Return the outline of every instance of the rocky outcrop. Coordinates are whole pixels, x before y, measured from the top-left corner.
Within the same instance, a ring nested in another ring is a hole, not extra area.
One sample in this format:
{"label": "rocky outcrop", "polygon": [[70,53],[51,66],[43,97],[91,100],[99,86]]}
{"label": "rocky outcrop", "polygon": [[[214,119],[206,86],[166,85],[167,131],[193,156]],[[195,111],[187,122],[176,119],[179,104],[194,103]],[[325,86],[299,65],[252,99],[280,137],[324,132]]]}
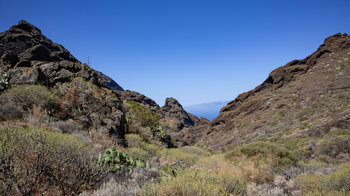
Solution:
{"label": "rocky outcrop", "polygon": [[154,112],[158,114],[161,118],[160,123],[170,134],[181,131],[182,129],[194,126],[199,120],[196,116],[185,111],[180,103],[176,99],[172,98],[166,98],[164,107],[159,107],[159,105],[153,100],[137,92],[126,90],[124,91],[119,91],[120,99],[127,101],[133,101],[138,103],[144,107],[151,109]]}
{"label": "rocky outcrop", "polygon": [[[114,80],[98,71],[92,69],[87,65],[80,62],[73,56],[62,46],[53,42],[44,36],[38,28],[25,21],[21,20],[18,24],[13,26],[7,31],[0,34],[0,54],[1,58],[0,63],[0,76],[3,79],[8,81],[8,86],[20,84],[28,84],[39,83],[48,86],[52,86],[59,82],[64,82],[75,77],[81,77],[101,87],[106,87],[118,90],[123,90]],[[3,90],[6,86],[2,85]]]}
{"label": "rocky outcrop", "polygon": [[115,138],[122,144],[127,127],[121,101],[115,91],[123,91],[123,88],[110,78],[102,73],[90,68],[89,66],[80,62],[73,56],[62,46],[53,42],[44,36],[38,28],[25,21],[21,21],[16,25],[12,26],[9,30],[0,34],[0,92],[10,87],[22,84],[40,84],[46,86],[60,98],[61,102],[61,109],[58,113],[60,118],[64,120],[73,119],[81,126],[97,134],[106,134]]}
{"label": "rocky outcrop", "polygon": [[176,99],[172,98],[166,98],[164,106],[160,108],[159,112],[158,112],[162,117],[162,118],[161,122],[164,127],[171,132],[176,132],[180,131],[185,128],[194,126],[199,120],[197,117],[185,111],[182,106]]}
{"label": "rocky outcrop", "polygon": [[195,126],[191,126],[187,127],[182,130],[178,132],[173,133],[172,136],[177,143],[178,146],[194,145],[199,143],[201,140],[205,131],[211,124],[211,122],[207,119],[202,117],[196,122]]}
{"label": "rocky outcrop", "polygon": [[79,61],[74,57],[61,45],[54,43],[43,35],[42,36],[41,30],[27,22],[23,20],[16,25],[12,26],[9,30],[5,32],[0,34],[0,56],[2,56],[6,53],[11,53],[18,56],[21,61],[27,60],[32,61],[32,60],[45,61],[57,61],[66,60],[74,62]]}
{"label": "rocky outcrop", "polygon": [[113,89],[120,91],[124,91],[124,89],[117,83],[111,78],[108,76],[102,73],[103,72],[96,71],[99,78],[100,78],[104,81],[107,86]]}

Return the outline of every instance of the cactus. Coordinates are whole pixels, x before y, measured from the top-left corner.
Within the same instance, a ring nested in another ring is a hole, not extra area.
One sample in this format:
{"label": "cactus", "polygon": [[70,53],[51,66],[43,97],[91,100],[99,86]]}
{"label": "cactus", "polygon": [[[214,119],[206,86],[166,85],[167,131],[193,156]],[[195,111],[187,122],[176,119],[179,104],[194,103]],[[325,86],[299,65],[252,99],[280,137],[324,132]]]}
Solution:
{"label": "cactus", "polygon": [[172,176],[175,177],[178,175],[178,172],[176,168],[172,166],[170,166],[167,164],[166,164],[160,169],[161,177],[160,175],[160,180],[163,180],[167,178]]}
{"label": "cactus", "polygon": [[101,165],[105,165],[109,166],[111,170],[115,172],[116,171],[132,172],[133,167],[145,167],[149,169],[150,165],[147,161],[146,163],[142,160],[133,157],[129,157],[126,153],[121,150],[116,148],[117,147],[113,147],[105,150],[104,154],[99,154],[98,163]]}

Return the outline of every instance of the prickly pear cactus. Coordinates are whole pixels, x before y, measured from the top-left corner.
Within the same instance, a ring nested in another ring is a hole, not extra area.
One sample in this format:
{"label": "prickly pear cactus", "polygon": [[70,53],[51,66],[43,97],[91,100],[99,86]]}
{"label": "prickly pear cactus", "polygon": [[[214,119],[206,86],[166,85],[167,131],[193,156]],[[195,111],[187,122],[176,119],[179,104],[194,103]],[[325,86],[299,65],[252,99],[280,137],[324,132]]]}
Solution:
{"label": "prickly pear cactus", "polygon": [[123,171],[132,172],[133,167],[145,167],[149,169],[150,165],[147,161],[146,163],[142,160],[131,157],[121,150],[116,148],[117,147],[111,147],[113,148],[108,148],[104,153],[99,155],[98,163],[101,165],[106,165],[110,167],[112,171]]}

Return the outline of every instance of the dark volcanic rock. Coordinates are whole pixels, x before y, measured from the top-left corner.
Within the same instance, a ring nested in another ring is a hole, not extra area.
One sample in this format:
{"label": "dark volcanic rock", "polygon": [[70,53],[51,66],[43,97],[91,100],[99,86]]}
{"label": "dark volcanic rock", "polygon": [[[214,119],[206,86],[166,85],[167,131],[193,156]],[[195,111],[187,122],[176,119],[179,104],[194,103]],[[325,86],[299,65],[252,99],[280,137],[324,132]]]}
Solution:
{"label": "dark volcanic rock", "polygon": [[46,47],[41,44],[39,44],[35,46],[24,51],[23,53],[19,54],[21,60],[33,60],[50,61],[51,59],[50,52]]}
{"label": "dark volcanic rock", "polygon": [[26,84],[37,84],[41,82],[44,77],[43,73],[41,71],[38,67],[25,67],[21,68],[17,68],[10,71],[9,77],[11,78],[9,82],[11,85]]}
{"label": "dark volcanic rock", "polygon": [[82,127],[98,134],[106,134],[117,138],[118,143],[123,143],[124,135],[127,130],[126,120],[122,109],[122,105],[117,93],[113,90],[123,90],[117,83],[107,76],[90,68],[89,66],[80,62],[76,59],[62,46],[53,42],[44,36],[38,28],[24,21],[20,21],[17,25],[12,26],[9,30],[0,34],[0,93],[4,90],[13,86],[23,84],[40,84],[46,86],[60,98],[61,103],[60,110],[57,115],[63,120],[74,119]]}
{"label": "dark volcanic rock", "polygon": [[182,130],[182,131],[177,133],[173,135],[173,138],[178,142],[176,143],[180,146],[190,145],[194,145],[198,143],[201,139],[206,129],[210,126],[211,122],[208,119],[201,117],[195,126],[189,127]]}
{"label": "dark volcanic rock", "polygon": [[112,88],[116,90],[123,91],[124,89],[111,78],[108,76],[102,73],[103,72],[96,71],[97,74],[99,78],[101,78],[106,84],[108,86],[111,88]]}
{"label": "dark volcanic rock", "polygon": [[3,56],[1,58],[1,62],[3,65],[7,65],[11,68],[14,67],[19,60],[18,56],[12,53],[5,53],[7,54],[3,54]]}
{"label": "dark volcanic rock", "polygon": [[9,30],[5,32],[0,34],[0,56],[6,53],[12,53],[19,56],[21,60],[31,60],[52,61],[56,61],[67,60],[77,62],[78,60],[71,55],[64,47],[58,44],[54,43],[43,35],[39,29],[25,21],[21,20],[17,25],[12,26]]}
{"label": "dark volcanic rock", "polygon": [[[31,84],[34,82],[42,83],[52,87],[57,82],[67,81],[73,77],[82,77],[87,80],[89,80],[95,84],[102,87],[107,87],[118,90],[124,90],[113,80],[102,73],[92,69],[86,65],[81,63],[76,59],[62,46],[53,42],[44,36],[38,28],[24,21],[20,21],[17,25],[12,26],[9,30],[0,34],[0,57],[1,55],[0,67],[3,67],[3,71],[7,72],[7,69],[15,67],[21,69],[16,71],[15,78],[11,79],[12,84],[25,84],[26,81]],[[20,67],[30,67],[33,65],[37,65],[45,77],[42,77],[35,79],[32,73],[27,72]],[[22,79],[18,82],[13,82],[19,78],[19,72]],[[30,80],[24,79],[26,78],[31,78]]]}
{"label": "dark volcanic rock", "polygon": [[199,119],[193,115],[188,113],[184,110],[182,106],[176,99],[172,98],[166,98],[164,106],[160,108],[159,113],[162,117],[162,125],[167,129],[171,130],[171,132],[175,132],[180,131],[184,128],[186,127],[190,127],[195,125],[195,123],[199,121]]}

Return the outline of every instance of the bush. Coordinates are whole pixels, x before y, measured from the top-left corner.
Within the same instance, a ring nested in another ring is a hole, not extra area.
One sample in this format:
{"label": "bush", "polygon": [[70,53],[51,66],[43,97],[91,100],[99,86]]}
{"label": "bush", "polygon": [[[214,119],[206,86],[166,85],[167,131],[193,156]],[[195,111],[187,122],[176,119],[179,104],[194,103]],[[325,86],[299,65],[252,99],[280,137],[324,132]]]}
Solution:
{"label": "bush", "polygon": [[171,148],[173,149],[164,149],[160,151],[161,161],[162,162],[166,162],[170,165],[176,165],[181,168],[184,168],[192,166],[196,161],[196,157],[194,155],[182,152],[180,149]]}
{"label": "bush", "polygon": [[158,154],[159,148],[159,147],[153,144],[150,144],[146,142],[142,139],[140,135],[136,134],[129,134],[125,135],[129,149],[130,148],[138,148],[146,152],[149,156],[149,158]]}
{"label": "bush", "polygon": [[44,193],[54,195],[76,195],[87,189],[91,189],[106,175],[106,171],[98,166],[95,160],[88,154],[91,150],[87,144],[70,135],[47,131],[40,128],[34,128],[18,127],[11,125],[2,125],[0,129],[0,173],[1,195],[39,195]]}
{"label": "bush", "polygon": [[342,153],[346,154],[350,154],[350,135],[340,135],[330,139],[316,146],[316,153],[318,156],[325,155],[326,155],[332,158],[337,158],[338,155]]}
{"label": "bush", "polygon": [[126,150],[127,154],[138,159],[145,160],[149,160],[151,158],[147,151],[144,150],[139,148],[127,148]]}
{"label": "bush", "polygon": [[337,191],[346,194],[350,194],[350,163],[346,163],[346,164],[341,165],[337,171],[333,172],[326,176],[325,176],[302,174],[296,177],[296,181],[298,186],[299,186],[303,193],[318,192],[322,193],[323,192]]}
{"label": "bush", "polygon": [[128,146],[128,147],[133,148],[142,148],[144,142],[140,135],[136,134],[126,134],[125,136]]}
{"label": "bush", "polygon": [[142,186],[147,183],[154,182],[159,177],[159,173],[157,169],[153,168],[149,169],[145,168],[136,168],[131,174],[121,175],[116,175],[115,173],[109,181],[104,183],[100,188],[96,190],[91,194],[85,193],[80,196],[114,196],[137,196],[140,191]]}
{"label": "bush", "polygon": [[0,106],[0,121],[12,120],[16,119],[20,119],[22,116],[22,111],[16,106],[10,103],[5,103],[5,104]]}
{"label": "bush", "polygon": [[143,143],[142,145],[142,149],[146,151],[150,156],[157,156],[159,153],[160,148],[157,145],[148,143]]}
{"label": "bush", "polygon": [[258,185],[254,183],[248,185],[247,188],[248,195],[258,195],[279,196],[296,195],[300,195],[300,192],[297,188],[295,184],[294,180],[287,180],[283,177],[281,176],[276,176],[272,184],[264,184]]}
{"label": "bush", "polygon": [[55,111],[59,106],[59,99],[49,91],[46,87],[39,85],[20,85],[7,90],[5,92],[1,97],[3,100],[4,98],[8,100],[8,102],[13,102],[14,104],[19,106],[23,108],[23,110],[32,110],[35,105],[48,113],[51,113]]}
{"label": "bush", "polygon": [[180,149],[182,152],[194,155],[201,156],[210,156],[210,152],[208,152],[208,151],[198,147],[194,146],[183,146],[185,147],[181,147]]}
{"label": "bush", "polygon": [[54,123],[53,126],[54,128],[58,129],[59,132],[66,133],[70,133],[70,134],[77,131],[81,130],[81,128],[72,120],[69,120],[65,121],[59,121]]}
{"label": "bush", "polygon": [[236,158],[244,156],[249,158],[252,157],[259,159],[261,159],[272,158],[273,162],[273,167],[277,171],[278,171],[296,164],[299,160],[291,154],[288,150],[284,148],[271,143],[265,142],[259,141],[261,142],[255,142],[243,145],[243,146],[235,148],[225,153],[225,158],[232,160]]}
{"label": "bush", "polygon": [[140,195],[146,196],[150,195],[165,195],[189,196],[198,195],[215,196],[226,195],[245,195],[246,182],[241,180],[236,176],[222,173],[212,173],[205,171],[196,170],[190,169],[182,170],[177,177],[166,178],[159,183],[146,184],[142,189]]}
{"label": "bush", "polygon": [[142,106],[138,103],[133,101],[129,101],[129,102],[123,104],[128,108],[129,108],[129,111],[133,117],[137,119],[135,120],[140,123],[142,127],[149,127],[153,129],[157,124],[161,117],[150,109]]}

